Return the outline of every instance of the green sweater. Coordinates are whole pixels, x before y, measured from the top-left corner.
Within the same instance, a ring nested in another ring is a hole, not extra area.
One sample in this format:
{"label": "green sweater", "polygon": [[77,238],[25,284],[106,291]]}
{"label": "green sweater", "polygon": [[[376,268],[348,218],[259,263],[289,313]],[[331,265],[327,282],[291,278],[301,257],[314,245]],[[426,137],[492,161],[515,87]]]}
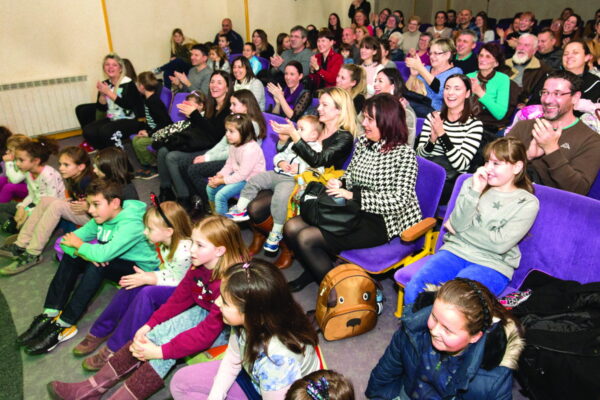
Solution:
{"label": "green sweater", "polygon": [[[106,262],[117,258],[135,262],[137,266],[146,271],[156,270],[160,263],[154,246],[149,242],[144,234],[144,226],[143,219],[146,209],[146,204],[137,200],[125,200],[123,208],[116,217],[99,225],[92,219],[73,233],[85,242],[78,250],[69,246],[61,245],[66,254],[74,257],[78,256],[93,262]],[[95,239],[100,243],[86,243]]]}
{"label": "green sweater", "polygon": [[[505,116],[509,106],[510,90],[510,78],[505,74],[500,72],[496,72],[493,78],[487,82],[485,89],[485,95],[478,100],[483,104],[484,108],[488,110],[495,119],[500,120]],[[468,78],[477,78],[477,71],[467,74]]]}
{"label": "green sweater", "polygon": [[539,208],[539,201],[534,195],[522,189],[518,189],[512,192],[500,192],[492,187],[482,195],[472,189],[472,177],[464,182],[449,221],[456,234],[448,232],[444,237],[444,244],[440,249],[447,250],[470,262],[492,268],[511,279],[515,269],[519,266],[521,254],[517,244],[527,233],[535,221]]}

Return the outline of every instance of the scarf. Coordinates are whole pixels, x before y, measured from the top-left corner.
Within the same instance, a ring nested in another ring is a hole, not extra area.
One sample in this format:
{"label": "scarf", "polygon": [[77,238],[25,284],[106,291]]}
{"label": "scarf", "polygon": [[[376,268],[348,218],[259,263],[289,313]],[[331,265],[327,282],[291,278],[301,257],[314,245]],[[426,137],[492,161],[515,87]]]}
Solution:
{"label": "scarf", "polygon": [[[477,116],[482,113],[483,107],[479,99],[476,95],[472,94],[470,99],[471,103],[471,110],[473,116]],[[496,72],[495,70],[491,70],[493,71],[486,77],[483,76],[479,70],[477,73],[477,79],[484,90],[485,90],[487,82],[491,80],[495,76]]]}
{"label": "scarf", "polygon": [[304,87],[302,83],[299,83],[298,87],[296,89],[293,93],[289,91],[291,90],[286,86],[283,92],[285,100],[290,107],[293,108],[296,102],[301,94],[304,90]]}

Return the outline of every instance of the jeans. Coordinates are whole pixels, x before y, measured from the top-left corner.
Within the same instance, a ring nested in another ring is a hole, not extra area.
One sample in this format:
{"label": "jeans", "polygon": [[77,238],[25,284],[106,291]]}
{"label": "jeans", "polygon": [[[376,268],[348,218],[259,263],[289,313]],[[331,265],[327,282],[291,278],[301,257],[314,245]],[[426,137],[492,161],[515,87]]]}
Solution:
{"label": "jeans", "polygon": [[246,181],[242,181],[236,183],[220,185],[218,187],[214,188],[207,186],[207,193],[209,201],[215,203],[215,210],[218,214],[223,215],[228,212],[228,200],[238,195],[242,190],[246,184]]}
{"label": "jeans", "polygon": [[95,322],[90,330],[91,334],[97,337],[105,337],[112,334],[107,343],[108,348],[115,353],[118,350],[130,340],[131,340],[139,328],[146,324],[154,312],[163,304],[167,301],[176,288],[175,286],[143,286],[132,289],[120,289],[114,296],[112,300]]}
{"label": "jeans", "polygon": [[[146,336],[155,344],[160,346],[169,342],[178,335],[183,332],[196,327],[199,324],[208,316],[209,311],[195,304],[194,306],[166,321],[154,327]],[[164,378],[177,361],[176,359],[152,359],[149,362],[158,375]],[[214,341],[212,347],[216,347],[227,343],[230,330],[225,328]]]}
{"label": "jeans", "polygon": [[472,263],[446,250],[440,250],[429,258],[425,264],[411,279],[404,289],[405,297],[405,304],[413,304],[419,293],[424,290],[426,284],[440,285],[457,277],[466,278],[477,281],[485,286],[497,297],[506,287],[510,281],[509,278],[491,268],[481,265]]}
{"label": "jeans", "polygon": [[[122,276],[134,273],[133,267],[135,263],[127,260],[115,259],[109,262],[107,266],[97,268],[92,262],[65,254],[61,261],[48,290],[44,307],[63,311],[60,318],[65,322],[75,325],[85,311],[88,304],[100,287],[105,278],[117,283]],[[82,275],[76,288],[77,278]]]}
{"label": "jeans", "polygon": [[96,149],[102,149],[113,146],[121,148],[124,148],[124,142],[129,140],[129,135],[136,134],[143,125],[135,119],[123,119],[112,121],[107,118],[99,120],[95,121],[87,125],[83,129],[83,135],[86,141]]}
{"label": "jeans", "polygon": [[205,153],[205,151],[190,152],[170,151],[165,147],[161,147],[157,154],[157,163],[161,188],[173,188],[178,198],[188,198],[190,195],[188,187],[183,177],[182,172],[187,170],[187,169],[192,163],[194,158],[197,156]]}

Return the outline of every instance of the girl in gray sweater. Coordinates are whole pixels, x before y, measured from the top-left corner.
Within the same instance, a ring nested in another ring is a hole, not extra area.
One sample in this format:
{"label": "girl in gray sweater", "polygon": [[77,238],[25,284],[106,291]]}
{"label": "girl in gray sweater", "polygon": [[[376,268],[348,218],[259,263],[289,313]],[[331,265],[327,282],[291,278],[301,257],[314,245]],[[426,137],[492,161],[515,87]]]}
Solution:
{"label": "girl in gray sweater", "polygon": [[428,283],[441,284],[456,277],[462,277],[478,281],[484,285],[495,295],[501,294],[512,278],[514,271],[519,265],[521,255],[517,244],[526,234],[533,224],[539,209],[538,199],[533,195],[533,187],[526,173],[527,156],[525,147],[521,141],[505,136],[493,142],[486,147],[484,154],[487,163],[475,172],[473,176],[464,182],[451,215],[445,225],[447,232],[444,238],[444,244],[437,253],[430,257],[423,267],[418,271],[405,288],[405,304],[411,304]]}

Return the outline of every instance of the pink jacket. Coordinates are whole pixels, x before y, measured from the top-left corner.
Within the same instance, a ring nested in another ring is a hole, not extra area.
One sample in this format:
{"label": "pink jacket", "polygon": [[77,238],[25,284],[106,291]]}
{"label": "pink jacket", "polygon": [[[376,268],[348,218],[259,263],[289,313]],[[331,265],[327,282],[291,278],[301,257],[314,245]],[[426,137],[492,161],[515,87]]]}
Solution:
{"label": "pink jacket", "polygon": [[260,173],[265,172],[266,168],[264,155],[260,145],[253,140],[238,147],[230,145],[228,157],[224,166],[219,172],[224,178],[225,185],[249,180],[252,177]]}

